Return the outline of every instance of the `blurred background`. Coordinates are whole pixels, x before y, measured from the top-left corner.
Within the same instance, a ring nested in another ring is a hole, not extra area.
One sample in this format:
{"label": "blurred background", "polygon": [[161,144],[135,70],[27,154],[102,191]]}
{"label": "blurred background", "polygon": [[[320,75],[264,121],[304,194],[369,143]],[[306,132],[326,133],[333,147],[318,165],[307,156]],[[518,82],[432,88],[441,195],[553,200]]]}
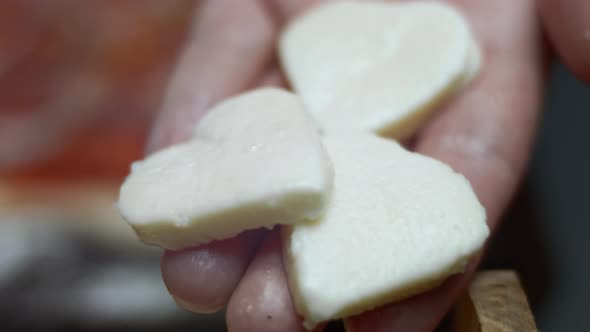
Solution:
{"label": "blurred background", "polygon": [[[167,294],[159,273],[159,250],[141,245],[113,208],[118,186],[127,172],[131,161],[142,158],[145,139],[186,30],[187,23],[196,2],[188,0],[96,1],[61,0],[57,1],[9,0],[0,5],[0,331],[66,331],[161,330],[224,331],[223,314],[204,316],[189,314],[178,308]],[[585,126],[590,120],[590,89],[574,79],[561,65],[555,64],[551,71],[543,119],[529,172],[484,263],[484,268],[511,268],[520,271],[541,331],[582,330],[590,325],[587,302],[590,297],[590,263],[590,219],[587,213],[590,162],[589,133]]]}

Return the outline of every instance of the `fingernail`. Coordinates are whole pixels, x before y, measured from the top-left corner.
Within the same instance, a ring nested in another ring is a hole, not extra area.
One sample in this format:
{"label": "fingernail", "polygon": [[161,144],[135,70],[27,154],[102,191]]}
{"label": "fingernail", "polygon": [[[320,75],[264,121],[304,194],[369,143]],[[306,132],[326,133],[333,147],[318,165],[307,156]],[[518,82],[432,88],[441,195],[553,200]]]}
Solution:
{"label": "fingernail", "polygon": [[179,306],[188,311],[200,314],[212,314],[220,311],[223,307],[224,306],[212,308],[205,307],[201,307],[188,302],[174,296],[172,296],[174,300]]}

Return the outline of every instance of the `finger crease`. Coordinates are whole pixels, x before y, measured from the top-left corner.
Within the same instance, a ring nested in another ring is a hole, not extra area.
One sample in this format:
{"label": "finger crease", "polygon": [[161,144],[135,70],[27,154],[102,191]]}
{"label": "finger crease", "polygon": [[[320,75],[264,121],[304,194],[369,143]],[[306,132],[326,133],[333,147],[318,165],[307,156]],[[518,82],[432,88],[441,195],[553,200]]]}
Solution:
{"label": "finger crease", "polygon": [[487,165],[486,173],[494,172],[503,178],[507,180],[507,183],[513,183],[518,177],[519,171],[514,163],[510,161],[507,155],[495,144],[491,141],[486,139],[479,135],[463,133],[445,136],[439,141],[439,149],[444,151],[444,155],[451,155],[461,160],[465,161],[470,165],[475,165],[479,166],[475,170],[482,174],[480,165]]}

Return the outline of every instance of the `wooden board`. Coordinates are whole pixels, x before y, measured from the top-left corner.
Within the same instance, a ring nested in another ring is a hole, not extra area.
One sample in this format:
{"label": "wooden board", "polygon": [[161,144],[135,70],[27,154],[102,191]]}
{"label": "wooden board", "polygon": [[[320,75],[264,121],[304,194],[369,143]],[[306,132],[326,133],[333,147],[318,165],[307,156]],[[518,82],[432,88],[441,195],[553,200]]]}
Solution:
{"label": "wooden board", "polygon": [[454,332],[536,332],[537,328],[524,291],[516,272],[507,270],[479,272],[475,277],[466,291],[455,307],[454,316]]}

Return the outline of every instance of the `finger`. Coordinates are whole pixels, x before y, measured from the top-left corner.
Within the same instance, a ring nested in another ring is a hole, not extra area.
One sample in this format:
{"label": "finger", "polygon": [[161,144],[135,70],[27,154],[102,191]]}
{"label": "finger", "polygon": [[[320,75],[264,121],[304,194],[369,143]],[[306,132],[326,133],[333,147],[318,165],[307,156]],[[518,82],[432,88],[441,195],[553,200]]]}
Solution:
{"label": "finger", "polygon": [[590,2],[586,0],[542,0],[539,1],[540,13],[549,38],[552,44],[562,60],[577,76],[589,83],[590,83],[590,19]]}
{"label": "finger", "polygon": [[168,251],[162,256],[161,267],[163,279],[168,289],[179,305],[190,311],[201,313],[211,313],[219,310],[226,305],[233,291],[241,278],[257,247],[261,236],[261,232],[250,231],[228,240],[218,241],[195,248],[179,251]]}
{"label": "finger", "polygon": [[[455,1],[470,19],[483,48],[485,60],[485,66],[476,81],[449,104],[446,109],[425,128],[417,140],[417,151],[444,161],[469,179],[479,199],[486,208],[488,223],[493,230],[517,185],[526,163],[537,120],[541,90],[544,78],[544,65],[541,38],[535,15],[534,0],[512,1],[463,0]],[[453,279],[434,291],[348,319],[346,323],[348,331],[360,332],[369,331],[410,331],[421,332],[432,331],[447,311],[455,297],[467,281],[475,264],[470,271]]]}
{"label": "finger", "polygon": [[271,18],[265,8],[257,1],[225,0],[211,0],[203,2],[199,7],[185,48],[182,52],[164,100],[163,108],[156,121],[148,146],[150,152],[168,145],[182,141],[190,137],[194,125],[207,109],[211,105],[252,85],[270,59],[273,50],[274,28]]}
{"label": "finger", "polygon": [[[177,303],[188,310],[199,313],[211,313],[220,310],[227,302],[240,279],[250,260],[261,237],[261,232],[250,234],[245,234],[231,240],[218,242],[191,250],[178,252],[167,252],[162,262],[162,267],[169,290],[174,296]],[[277,87],[286,85],[284,79],[277,66],[273,65],[254,85],[253,88],[269,86]],[[217,272],[213,274],[209,273],[212,269],[226,271],[223,275],[219,276]],[[239,252],[235,252],[237,248],[241,248]],[[205,285],[198,287],[194,285]]]}
{"label": "finger", "polygon": [[256,84],[256,86],[261,87],[282,87],[286,86],[286,81],[284,77],[280,71],[278,64],[274,64],[260,79]]}
{"label": "finger", "polygon": [[[282,263],[281,250],[279,232],[275,231],[267,239],[254,260],[250,265],[246,274],[233,294],[228,305],[226,318],[229,331],[304,331],[300,321],[293,307]],[[254,83],[255,86],[285,86],[285,80],[276,61],[272,65],[259,80]],[[273,19],[281,22],[283,13],[277,13],[278,8],[267,2],[268,7],[273,11]],[[324,328],[320,327],[315,330],[320,331]]]}
{"label": "finger", "polygon": [[289,19],[295,17],[303,11],[313,5],[326,0],[266,0],[269,7],[273,12],[275,17],[278,18],[278,23],[283,23]]}
{"label": "finger", "polygon": [[226,316],[229,331],[234,332],[245,331],[243,332],[256,331],[260,332],[283,331],[287,332],[294,331],[305,331],[302,326],[293,306],[287,283],[282,261],[281,241],[279,231],[275,230],[265,241],[232,296],[228,304]]}
{"label": "finger", "polygon": [[[259,76],[270,59],[273,45],[274,29],[269,16],[264,7],[257,1],[225,0],[210,0],[201,3],[188,41],[173,76],[161,113],[156,122],[149,145],[150,151],[187,139],[190,135],[196,122],[211,105],[250,86]],[[259,233],[249,232],[227,241],[219,241],[206,245],[177,252],[169,251],[163,256],[161,265],[163,278],[170,292],[183,307],[198,312],[212,312],[225,305],[245,270],[258,243]]]}
{"label": "finger", "polygon": [[535,9],[535,0],[512,1],[460,0],[455,2],[460,5],[472,23],[483,49],[485,65],[478,79],[468,90],[464,91],[423,131],[418,140],[417,150],[446,162],[469,179],[480,200],[487,210],[488,222],[493,229],[512,195],[525,167],[533,140],[539,114],[542,89],[544,84],[546,64],[543,44]]}

